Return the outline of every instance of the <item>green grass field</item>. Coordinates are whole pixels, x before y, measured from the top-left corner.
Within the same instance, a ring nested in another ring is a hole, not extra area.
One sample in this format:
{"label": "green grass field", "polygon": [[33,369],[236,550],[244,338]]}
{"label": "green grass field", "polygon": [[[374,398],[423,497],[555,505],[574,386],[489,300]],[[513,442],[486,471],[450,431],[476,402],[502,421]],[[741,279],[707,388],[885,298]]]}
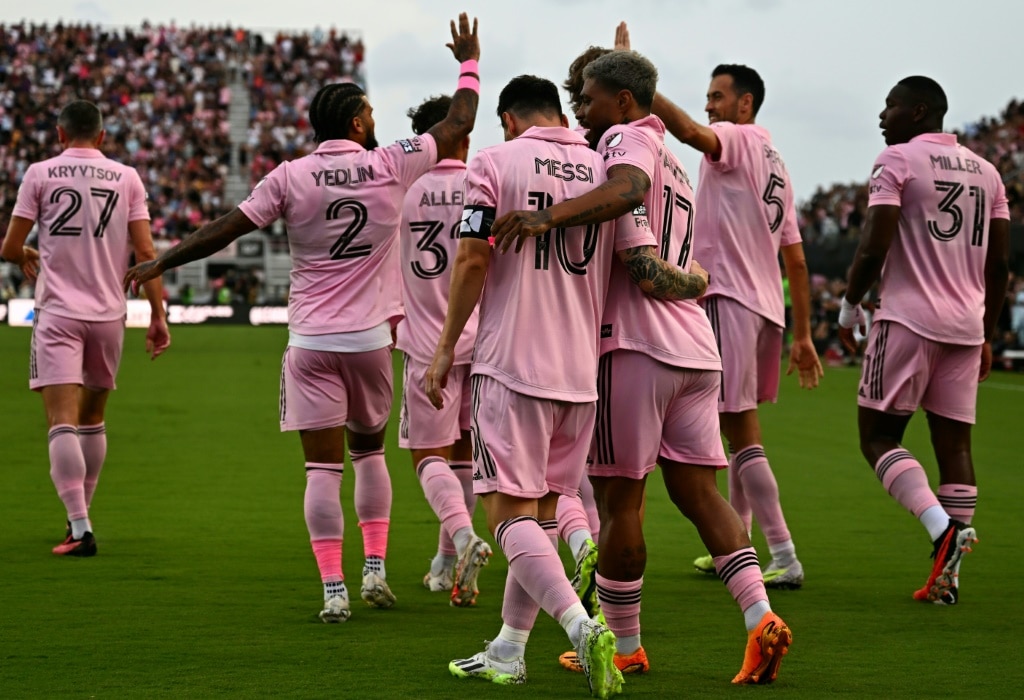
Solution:
{"label": "green grass field", "polygon": [[[278,371],[287,333],[281,328],[173,328],[174,347],[154,363],[144,356],[142,331],[129,331],[117,390],[108,409],[109,456],[91,513],[101,551],[94,559],[61,559],[48,552],[63,536],[64,512],[49,480],[45,423],[41,400],[26,389],[29,331],[0,326],[0,573],[0,697],[124,697],[559,698],[588,696],[585,680],[559,668],[556,655],[568,648],[562,630],[542,613],[527,652],[529,683],[518,689],[450,678],[447,662],[479,651],[498,632],[505,563],[499,552],[481,577],[482,594],[475,610],[451,609],[444,594],[429,594],[419,583],[436,546],[437,522],[422,496],[407,455],[390,442],[388,456],[395,492],[387,575],[399,601],[392,611],[370,610],[356,600],[350,622],[327,626],[317,620],[322,591],[302,518],[303,462],[297,436],[279,433],[277,422]],[[774,687],[732,687],[729,681],[740,665],[745,637],[740,614],[721,582],[695,573],[690,563],[702,550],[694,529],[671,507],[657,473],[651,477],[647,523],[649,558],[643,605],[643,640],[653,665],[649,675],[628,678],[624,697],[1020,697],[1024,674],[1019,633],[1024,622],[1021,556],[1024,376],[999,373],[981,388],[974,450],[981,492],[977,527],[982,541],[963,566],[961,604],[953,609],[916,603],[910,596],[930,571],[930,544],[920,525],[888,498],[858,453],[855,430],[855,370],[830,369],[820,390],[801,394],[793,377],[785,381],[781,403],[762,410],[767,449],[780,484],[785,511],[808,577],[803,591],[773,593],[772,604],[794,629],[794,644]],[[346,527],[345,569],[357,582],[363,554],[347,475],[343,487]],[[934,462],[921,416],[912,423],[907,442],[934,476]],[[755,544],[765,556],[764,540],[755,534]]]}

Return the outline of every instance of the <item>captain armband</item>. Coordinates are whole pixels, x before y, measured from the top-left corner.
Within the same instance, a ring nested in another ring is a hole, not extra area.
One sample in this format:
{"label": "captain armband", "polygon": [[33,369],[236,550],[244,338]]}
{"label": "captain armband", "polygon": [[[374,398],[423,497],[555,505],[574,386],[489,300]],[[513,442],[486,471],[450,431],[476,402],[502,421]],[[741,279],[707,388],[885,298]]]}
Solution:
{"label": "captain armband", "polygon": [[496,211],[495,207],[475,205],[466,205],[463,211],[459,232],[459,237],[477,239],[492,242],[491,235],[491,229],[495,219]]}

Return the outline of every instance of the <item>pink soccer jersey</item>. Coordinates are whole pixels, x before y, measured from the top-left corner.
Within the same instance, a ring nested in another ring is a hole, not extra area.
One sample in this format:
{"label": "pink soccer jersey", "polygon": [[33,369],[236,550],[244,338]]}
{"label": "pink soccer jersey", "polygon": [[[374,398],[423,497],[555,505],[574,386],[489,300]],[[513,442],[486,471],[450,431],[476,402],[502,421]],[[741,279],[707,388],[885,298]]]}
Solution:
{"label": "pink soccer jersey", "polygon": [[702,159],[696,205],[695,229],[698,233],[692,256],[710,272],[710,282],[707,296],[721,295],[734,299],[779,326],[784,326],[784,305],[778,256],[780,247],[800,243],[792,185],[786,168],[767,131],[757,124],[711,123],[721,145],[721,156],[715,161],[708,154]]}
{"label": "pink soccer jersey", "polygon": [[402,316],[400,260],[397,238],[404,195],[413,182],[436,164],[436,144],[432,136],[422,135],[369,151],[349,140],[325,140],[312,154],[280,165],[258,184],[239,209],[260,228],[282,217],[286,222],[292,262],[289,302],[289,328],[302,335],[318,335],[366,330],[389,320],[395,321]]}
{"label": "pink soccer jersey", "polygon": [[[721,361],[712,329],[705,313],[695,301],[658,301],[648,296],[631,280],[624,265],[616,263],[613,267],[601,334],[601,353],[623,348],[643,353],[672,366],[708,370],[721,370]],[[637,167],[648,175],[652,184],[645,197],[644,206],[661,257],[685,271],[689,271],[694,235],[694,196],[686,171],[664,143],[665,126],[658,117],[652,115],[626,125],[614,126],[602,136],[597,148],[604,157],[606,169],[622,164]]]}
{"label": "pink soccer jersey", "polygon": [[[460,220],[465,202],[464,189],[467,166],[460,160],[446,159],[439,162],[435,168],[415,182],[406,195],[403,206],[400,240],[403,293],[405,316],[397,328],[397,348],[423,363],[430,363],[443,327],[447,310],[451,271],[458,245]],[[478,311],[473,312],[456,346],[455,363],[460,364],[470,363],[476,335]]]}
{"label": "pink soccer jersey", "polygon": [[[580,403],[596,401],[598,334],[614,251],[654,243],[647,225],[631,228],[603,224],[598,226],[555,229],[528,242],[521,253],[493,254],[482,297],[472,373],[488,375],[518,393],[539,398]],[[515,209],[544,209],[559,201],[582,195],[605,180],[603,158],[589,149],[584,139],[569,129],[558,127],[532,127],[515,140],[479,151],[470,163],[466,183],[467,206],[463,234],[477,230],[483,208],[494,208],[496,217]]]}
{"label": "pink soccer jersey", "polygon": [[135,169],[106,158],[99,150],[87,148],[68,148],[56,157],[32,165],[26,170],[12,215],[38,222],[40,270],[35,296],[37,308],[67,318],[91,321],[112,321],[126,317],[126,301],[122,286],[132,247],[128,231],[128,222],[150,220],[144,187]]}
{"label": "pink soccer jersey", "polygon": [[898,322],[922,336],[939,342],[966,345],[982,345],[985,292],[985,267],[990,219],[1009,219],[1008,203],[1003,182],[994,166],[958,143],[954,134],[932,133],[914,137],[910,142],[887,147],[876,160],[870,179],[869,206],[892,205],[901,207],[898,236],[892,242],[881,274],[880,307],[874,318]]}

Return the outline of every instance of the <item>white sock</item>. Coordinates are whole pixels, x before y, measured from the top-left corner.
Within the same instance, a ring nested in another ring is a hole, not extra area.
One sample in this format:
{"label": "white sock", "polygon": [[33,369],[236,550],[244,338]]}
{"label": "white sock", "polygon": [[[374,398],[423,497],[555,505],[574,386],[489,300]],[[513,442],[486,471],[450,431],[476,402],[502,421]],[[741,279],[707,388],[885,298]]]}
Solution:
{"label": "white sock", "polygon": [[525,656],[525,647],[530,634],[530,630],[520,630],[503,624],[500,632],[497,638],[491,642],[488,648],[488,652],[491,657],[499,661],[510,661]]}
{"label": "white sock", "polygon": [[566,632],[570,640],[574,647],[578,645],[581,637],[581,629],[583,624],[590,620],[581,602],[576,602],[568,608],[564,614],[560,618],[559,623]]}
{"label": "white sock", "polygon": [[453,542],[460,557],[469,545],[474,534],[472,527],[462,527],[452,537]]}
{"label": "white sock", "polygon": [[371,556],[366,558],[363,570],[363,576],[365,576],[369,573],[376,573],[381,579],[386,579],[386,571],[384,559],[375,556]]}
{"label": "white sock", "polygon": [[616,651],[618,654],[627,655],[634,653],[641,647],[640,634],[631,636],[616,637]]}
{"label": "white sock", "polygon": [[575,531],[569,535],[568,542],[569,547],[575,558],[579,558],[581,552],[586,545],[587,541],[593,540],[591,533],[587,530],[581,530],[583,529]]}
{"label": "white sock", "polygon": [[943,534],[950,524],[950,517],[940,505],[935,505],[927,509],[919,516],[919,520],[927,530],[932,541],[936,540]]}
{"label": "white sock", "polygon": [[330,582],[324,582],[324,600],[326,601],[333,597],[340,597],[348,600],[348,594],[344,581],[332,581]]}
{"label": "white sock", "polygon": [[795,553],[795,546],[791,539],[777,544],[769,544],[769,550],[773,560],[778,567],[785,568],[795,563],[797,559]]}
{"label": "white sock", "polygon": [[435,576],[439,576],[446,572],[451,572],[454,566],[457,556],[445,554],[438,552],[432,560],[431,563],[430,573]]}
{"label": "white sock", "polygon": [[81,519],[71,520],[70,522],[72,530],[72,535],[73,539],[80,540],[86,532],[92,532],[92,526],[90,521],[87,517]]}
{"label": "white sock", "polygon": [[766,613],[771,612],[769,601],[765,600],[753,604],[743,611],[745,625],[748,632],[754,630]]}

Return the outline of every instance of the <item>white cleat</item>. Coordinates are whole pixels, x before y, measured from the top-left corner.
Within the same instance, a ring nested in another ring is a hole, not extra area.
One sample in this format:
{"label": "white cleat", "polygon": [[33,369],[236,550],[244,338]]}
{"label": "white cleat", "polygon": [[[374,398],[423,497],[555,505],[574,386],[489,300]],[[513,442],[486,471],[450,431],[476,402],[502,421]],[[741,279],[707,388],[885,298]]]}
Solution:
{"label": "white cleat", "polygon": [[423,578],[423,584],[425,588],[432,592],[439,592],[444,591],[449,592],[452,590],[454,583],[452,572],[449,570],[445,570],[440,575],[436,575],[429,571]]}
{"label": "white cleat", "polygon": [[348,620],[351,614],[348,599],[340,596],[335,596],[326,600],[324,604],[324,608],[319,614],[319,618],[325,623],[339,623]]}
{"label": "white cleat", "polygon": [[485,650],[476,654],[470,658],[453,660],[449,664],[449,670],[452,675],[461,678],[477,678],[502,685],[523,685],[526,681],[526,669],[524,657],[518,657],[510,661],[500,661],[492,658],[488,653],[490,643],[485,641]]}
{"label": "white cleat", "polygon": [[774,558],[765,568],[762,572],[764,584],[766,588],[786,590],[793,590],[798,589],[803,585],[804,579],[804,574],[802,566],[797,559],[789,567],[781,567],[777,565]]}
{"label": "white cleat", "polygon": [[368,606],[376,608],[391,608],[396,601],[396,597],[391,591],[387,584],[385,579],[373,572],[369,572],[362,577],[361,598]]}
{"label": "white cleat", "polygon": [[450,604],[455,607],[468,607],[476,604],[476,597],[479,593],[477,586],[477,580],[481,568],[487,565],[492,554],[491,547],[479,536],[474,535],[459,559],[456,565],[455,581],[451,593]]}

